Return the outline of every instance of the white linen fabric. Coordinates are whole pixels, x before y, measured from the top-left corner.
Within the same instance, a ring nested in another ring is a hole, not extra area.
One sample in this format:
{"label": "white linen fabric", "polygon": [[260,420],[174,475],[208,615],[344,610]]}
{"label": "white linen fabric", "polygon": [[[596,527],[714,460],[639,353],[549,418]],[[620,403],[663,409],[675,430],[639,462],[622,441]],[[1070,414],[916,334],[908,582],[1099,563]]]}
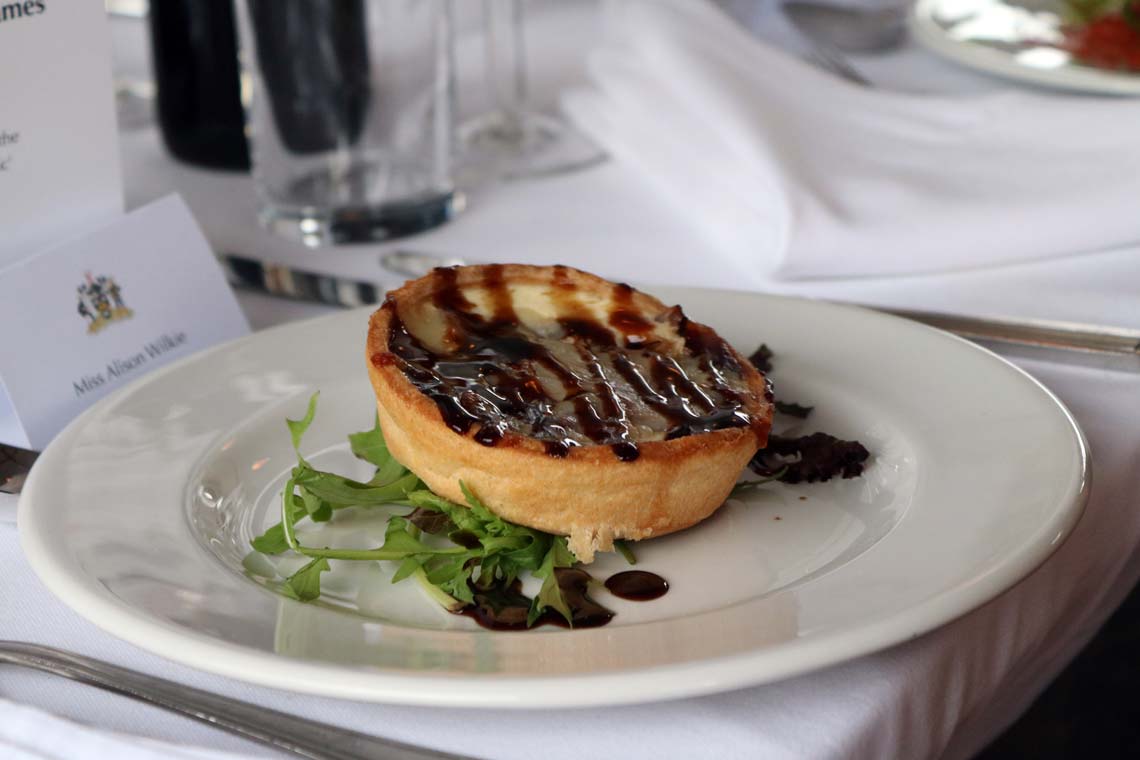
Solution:
{"label": "white linen fabric", "polygon": [[0,723],[0,756],[8,760],[117,760],[239,760],[248,756],[200,748],[180,746],[135,736],[99,730],[57,717],[37,709],[0,699],[0,711],[5,717]]}
{"label": "white linen fabric", "polygon": [[[1022,364],[1068,403],[1090,440],[1095,478],[1089,507],[1069,540],[1038,570],[997,599],[947,626],[898,647],[782,683],[696,699],[621,708],[550,712],[470,711],[361,704],[266,689],[183,667],[112,638],[56,600],[37,580],[20,551],[16,525],[0,523],[0,637],[56,646],[272,708],[404,741],[484,758],[582,757],[877,758],[968,757],[1015,718],[1103,622],[1140,575],[1140,374],[1026,361]],[[1140,250],[1129,249],[951,274],[824,281],[778,281],[764,276],[756,261],[714,250],[686,216],[651,193],[629,163],[619,163],[556,179],[502,186],[476,198],[469,213],[431,235],[396,244],[472,259],[575,264],[615,278],[646,282],[731,287],[970,313],[1001,313],[1140,327]],[[182,191],[217,248],[344,276],[377,279],[376,245],[312,253],[257,231],[249,178],[182,168],[165,157],[153,132],[141,131],[123,137],[126,182],[131,207],[174,190]],[[45,674],[0,665],[0,697],[103,729],[259,757],[287,757],[186,719]],[[960,91],[993,87],[992,83],[910,49],[881,59],[857,62],[878,80],[909,86],[920,71],[926,88],[942,84]],[[327,311],[321,307],[245,294],[240,299],[255,329]],[[74,758],[100,740],[76,734]],[[0,704],[0,735],[11,729],[11,709]]]}
{"label": "white linen fabric", "polygon": [[[279,692],[201,673],[168,662],[109,637],[65,607],[42,587],[20,554],[14,526],[0,524],[0,555],[4,614],[0,622],[0,638],[16,638],[69,648],[123,665],[278,709],[436,748],[490,758],[530,760],[539,746],[543,756],[557,760],[599,755],[628,758],[694,757],[753,758],[966,758],[1026,706],[1028,701],[1092,634],[1140,575],[1140,439],[1140,411],[1133,402],[1140,392],[1140,374],[1026,362],[1071,408],[1088,436],[1093,454],[1095,484],[1088,509],[1069,540],[1037,571],[999,598],[945,627],[893,649],[780,683],[714,696],[638,706],[555,712],[470,711],[371,705]],[[0,695],[117,730],[179,740],[231,751],[250,751],[245,743],[182,719],[155,714],[155,710],[37,674],[1,670]],[[989,722],[985,730],[962,732],[962,725]],[[0,709],[0,737],[13,719]]]}
{"label": "white linen fabric", "polygon": [[607,46],[592,55],[590,70],[595,87],[566,94],[562,105],[580,128],[642,176],[735,261],[789,278],[859,276],[956,269],[1094,250],[1140,240],[1140,227],[1131,212],[1140,153],[1134,125],[1140,122],[1140,104],[1133,100],[1083,98],[1010,91],[964,96],[914,95],[856,86],[762,43],[705,0],[621,0],[607,4]]}
{"label": "white linen fabric", "polygon": [[16,518],[17,497],[9,494],[0,493],[0,523],[14,523]]}

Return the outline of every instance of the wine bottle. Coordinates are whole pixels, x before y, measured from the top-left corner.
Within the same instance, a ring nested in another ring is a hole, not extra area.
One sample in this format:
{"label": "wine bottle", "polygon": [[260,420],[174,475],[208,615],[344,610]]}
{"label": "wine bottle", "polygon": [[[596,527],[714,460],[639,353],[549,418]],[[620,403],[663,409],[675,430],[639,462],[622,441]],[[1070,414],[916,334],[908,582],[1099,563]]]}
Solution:
{"label": "wine bottle", "polygon": [[214,168],[249,170],[250,160],[244,130],[244,118],[241,101],[234,11],[232,0],[151,0],[149,14],[157,95],[157,117],[167,149],[177,158],[189,163]]}

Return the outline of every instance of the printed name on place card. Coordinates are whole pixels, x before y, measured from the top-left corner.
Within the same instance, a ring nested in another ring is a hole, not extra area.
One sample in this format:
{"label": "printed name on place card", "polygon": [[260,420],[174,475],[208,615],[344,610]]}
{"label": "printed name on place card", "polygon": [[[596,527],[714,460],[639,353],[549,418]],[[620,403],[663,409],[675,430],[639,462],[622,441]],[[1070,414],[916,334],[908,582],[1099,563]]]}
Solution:
{"label": "printed name on place card", "polygon": [[0,302],[12,323],[5,352],[0,355],[0,376],[5,394],[0,396],[0,443],[40,449],[74,417],[93,402],[166,363],[247,333],[248,325],[208,245],[183,201],[174,195],[130,213],[114,223],[0,271]]}

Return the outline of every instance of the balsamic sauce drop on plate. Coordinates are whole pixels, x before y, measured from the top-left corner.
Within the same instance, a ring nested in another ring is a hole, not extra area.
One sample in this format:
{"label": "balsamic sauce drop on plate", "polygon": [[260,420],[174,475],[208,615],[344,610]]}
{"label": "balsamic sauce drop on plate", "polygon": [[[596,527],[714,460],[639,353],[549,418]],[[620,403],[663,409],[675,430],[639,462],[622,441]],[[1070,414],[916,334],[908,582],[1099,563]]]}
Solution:
{"label": "balsamic sauce drop on plate", "polygon": [[[571,612],[572,626],[556,610],[546,609],[531,627],[526,625],[532,600],[522,593],[520,582],[516,579],[508,585],[498,584],[486,589],[472,585],[474,602],[455,613],[472,618],[482,627],[493,630],[523,630],[543,624],[550,624],[565,628],[581,629],[604,626],[613,619],[614,613],[598,603],[587,594],[592,576],[580,567],[555,569],[555,576],[564,599]],[[620,598],[636,601],[647,601],[659,598],[668,591],[669,585],[665,579],[651,572],[633,570],[617,573],[605,582],[606,589]]]}
{"label": "balsamic sauce drop on plate", "polygon": [[622,571],[610,577],[605,581],[606,588],[612,593],[620,598],[636,601],[647,601],[659,598],[665,595],[669,588],[668,582],[662,577],[654,573],[638,570]]}
{"label": "balsamic sauce drop on plate", "polygon": [[[531,600],[521,592],[521,583],[517,580],[506,586],[499,584],[488,589],[473,588],[474,603],[461,609],[456,613],[472,618],[482,627],[493,630],[526,630]],[[563,596],[571,612],[572,627],[556,610],[546,609],[532,627],[544,624],[550,624],[565,628],[581,629],[597,627],[610,623],[615,614],[595,601],[587,593],[591,575],[579,568],[557,568],[554,572]]]}
{"label": "balsamic sauce drop on plate", "polygon": [[665,419],[664,439],[754,424],[745,404],[741,367],[733,351],[709,328],[689,321],[677,306],[660,318],[671,323],[685,343],[686,357],[671,355],[654,335],[656,324],[633,308],[634,289],[621,283],[613,287],[610,311],[604,325],[578,300],[578,286],[564,267],[556,267],[550,294],[557,308],[559,335],[541,336],[520,322],[500,265],[485,266],[480,289],[488,295],[491,316],[483,317],[458,285],[457,268],[436,269],[432,304],[446,315],[448,344],[458,347],[443,355],[429,350],[402,322],[390,301],[383,307],[392,310],[388,340],[391,357],[377,356],[372,361],[393,361],[420,391],[434,401],[446,425],[461,435],[475,427],[474,440],[485,446],[497,446],[509,432],[541,440],[548,456],[565,458],[574,447],[593,444],[609,446],[620,461],[635,462],[641,455],[630,413],[639,404]]}

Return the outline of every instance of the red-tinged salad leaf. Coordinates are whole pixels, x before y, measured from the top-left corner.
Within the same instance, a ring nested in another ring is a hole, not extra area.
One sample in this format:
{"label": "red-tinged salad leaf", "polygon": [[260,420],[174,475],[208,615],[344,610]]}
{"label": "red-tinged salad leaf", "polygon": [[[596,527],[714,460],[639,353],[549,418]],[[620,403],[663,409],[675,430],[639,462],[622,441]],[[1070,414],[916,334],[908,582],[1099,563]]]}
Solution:
{"label": "red-tinged salad leaf", "polygon": [[[761,344],[759,348],[749,356],[750,363],[761,372],[768,373],[772,371],[772,359],[775,353],[765,344]],[[815,407],[801,405],[793,402],[787,402],[776,399],[773,403],[777,412],[794,418],[806,419]]]}
{"label": "red-tinged salad leaf", "polygon": [[522,593],[520,581],[515,580],[510,582],[500,581],[485,588],[476,588],[473,595],[473,602],[469,609],[471,616],[484,626],[500,630],[526,630],[534,625],[529,616],[533,602],[531,598]]}
{"label": "red-tinged salad leaf", "polygon": [[[769,435],[766,447],[758,451],[748,465],[762,479],[739,482],[731,494],[735,496],[746,490],[777,480],[787,483],[816,482],[826,481],[834,477],[850,478],[860,476],[870,455],[864,444],[854,440],[842,440],[823,432],[797,437],[789,437],[773,433]],[[806,420],[815,407],[774,399],[775,409],[778,415]],[[774,353],[765,343],[749,359],[759,369],[766,372],[771,370]]]}
{"label": "red-tinged salad leaf", "polygon": [[767,373],[772,370],[771,360],[773,356],[771,349],[765,344],[761,344],[748,358],[749,362],[760,372]]}
{"label": "red-tinged salad leaf", "polygon": [[434,535],[439,534],[449,534],[458,530],[446,513],[432,509],[417,507],[409,514],[405,516],[407,520],[423,532]]}
{"label": "red-tinged salad leaf", "polygon": [[785,402],[777,399],[773,402],[778,413],[800,419],[806,419],[815,407],[802,405],[792,402]]}
{"label": "red-tinged salad leaf", "polygon": [[788,438],[776,435],[769,435],[767,446],[755,455],[748,465],[755,473],[764,477],[776,477],[784,483],[817,482],[826,481],[834,477],[851,478],[861,475],[869,455],[868,451],[860,442],[843,440],[821,432],[796,438]]}

